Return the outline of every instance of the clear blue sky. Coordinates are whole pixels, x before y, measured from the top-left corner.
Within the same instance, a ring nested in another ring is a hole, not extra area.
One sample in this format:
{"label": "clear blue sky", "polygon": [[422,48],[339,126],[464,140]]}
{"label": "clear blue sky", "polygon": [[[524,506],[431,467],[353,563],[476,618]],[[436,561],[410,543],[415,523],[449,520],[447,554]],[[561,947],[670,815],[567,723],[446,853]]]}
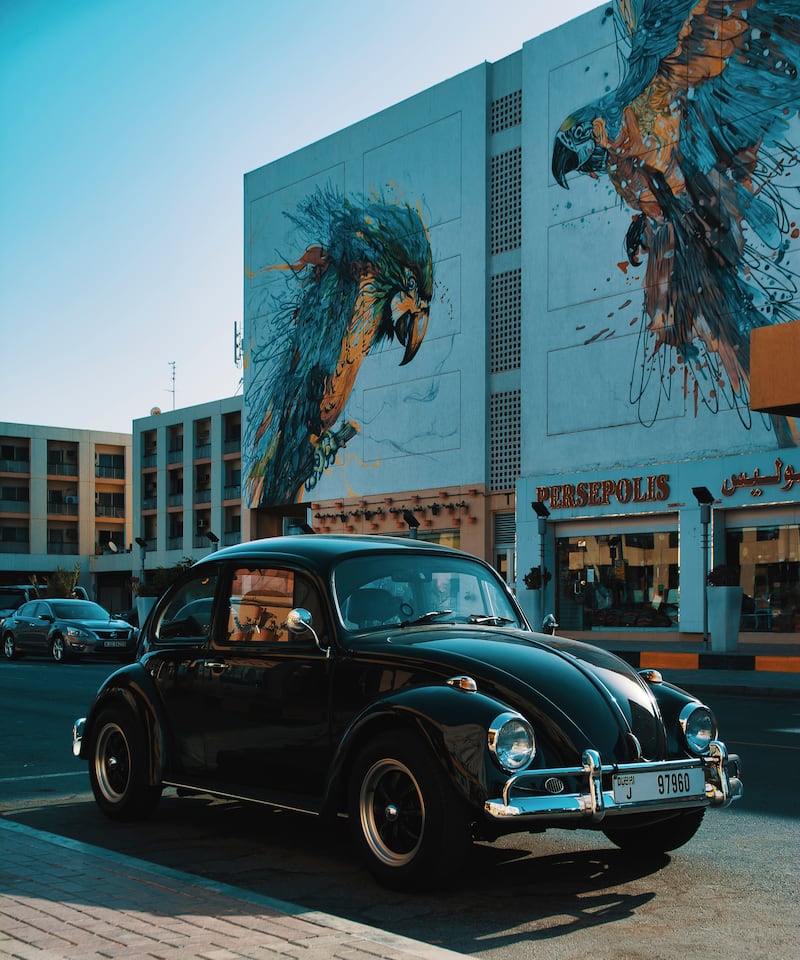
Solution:
{"label": "clear blue sky", "polygon": [[0,0],[0,421],[130,432],[132,419],[147,415],[154,405],[169,410],[239,393],[240,372],[233,363],[233,327],[242,317],[243,175],[482,62],[501,59],[530,39],[600,4],[595,0],[406,0],[402,4],[370,0],[308,0],[303,4],[253,0]]}

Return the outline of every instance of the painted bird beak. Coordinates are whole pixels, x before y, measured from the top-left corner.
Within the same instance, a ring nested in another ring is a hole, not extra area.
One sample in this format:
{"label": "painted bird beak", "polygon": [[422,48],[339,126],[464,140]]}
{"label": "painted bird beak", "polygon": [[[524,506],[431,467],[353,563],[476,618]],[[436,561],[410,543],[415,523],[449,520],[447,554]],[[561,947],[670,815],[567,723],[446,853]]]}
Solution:
{"label": "painted bird beak", "polygon": [[580,160],[578,154],[569,146],[565,144],[559,135],[556,139],[554,145],[552,159],[552,172],[555,179],[558,184],[565,189],[569,189],[566,174],[578,168]]}
{"label": "painted bird beak", "polygon": [[404,345],[405,349],[400,365],[404,365],[410,362],[419,350],[427,330],[428,318],[428,309],[406,312],[395,322],[395,333],[400,343]]}

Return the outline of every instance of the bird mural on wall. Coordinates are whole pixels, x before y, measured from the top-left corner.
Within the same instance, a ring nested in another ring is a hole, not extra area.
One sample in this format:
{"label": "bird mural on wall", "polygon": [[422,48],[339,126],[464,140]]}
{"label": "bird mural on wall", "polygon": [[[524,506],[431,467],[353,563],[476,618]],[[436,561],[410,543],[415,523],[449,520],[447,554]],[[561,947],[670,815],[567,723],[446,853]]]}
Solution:
{"label": "bird mural on wall", "polygon": [[246,496],[249,507],[292,503],[311,489],[359,428],[343,414],[363,360],[381,346],[396,340],[404,348],[400,366],[414,360],[427,330],[433,286],[433,268],[429,236],[420,212],[405,203],[389,203],[380,198],[354,200],[328,187],[315,191],[288,216],[305,248],[300,258],[267,269],[287,270],[287,292],[262,330],[263,342],[253,342],[248,362],[255,366],[248,398],[248,432],[245,442],[250,460]]}
{"label": "bird mural on wall", "polygon": [[[800,103],[800,3],[792,0],[617,0],[614,15],[625,71],[617,88],[569,115],[555,135],[551,169],[558,184],[568,189],[567,175],[573,171],[596,178],[605,175],[624,204],[635,212],[624,241],[629,265],[638,266],[646,256],[643,309],[631,387],[631,402],[637,405],[641,423],[654,423],[661,398],[671,395],[673,375],[683,375],[683,390],[710,410],[736,409],[744,426],[749,428],[749,341],[752,328],[799,318],[798,276],[791,266],[790,244],[799,233],[793,218],[800,203],[798,148],[789,141]],[[780,447],[797,443],[793,422],[777,417],[770,418]]]}

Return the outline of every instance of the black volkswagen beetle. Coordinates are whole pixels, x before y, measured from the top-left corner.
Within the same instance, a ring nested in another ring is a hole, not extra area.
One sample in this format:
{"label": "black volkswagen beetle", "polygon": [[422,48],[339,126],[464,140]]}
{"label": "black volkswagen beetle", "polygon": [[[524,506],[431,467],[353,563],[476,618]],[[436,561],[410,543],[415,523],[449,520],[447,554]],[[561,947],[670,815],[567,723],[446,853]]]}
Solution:
{"label": "black volkswagen beetle", "polygon": [[164,787],[252,801],[319,815],[347,815],[355,842],[372,873],[386,885],[413,890],[440,881],[460,863],[472,839],[492,840],[505,833],[560,827],[599,830],[625,851],[654,854],[677,848],[694,836],[708,806],[724,807],[742,794],[738,758],[728,755],[709,708],[653,671],[638,673],[614,655],[587,644],[532,632],[511,594],[490,566],[464,553],[414,540],[319,535],[275,538],[220,550],[197,564],[159,600],[142,630],[138,659],[109,676],[74,731],[74,754],[87,759],[95,800],[107,816],[124,821],[143,818],[153,810]]}

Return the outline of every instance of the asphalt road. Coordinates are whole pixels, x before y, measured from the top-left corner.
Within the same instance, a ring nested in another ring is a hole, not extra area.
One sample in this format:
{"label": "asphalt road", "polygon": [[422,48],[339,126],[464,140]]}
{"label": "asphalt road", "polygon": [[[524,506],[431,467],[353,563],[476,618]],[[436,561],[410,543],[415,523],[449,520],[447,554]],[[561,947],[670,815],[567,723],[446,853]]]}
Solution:
{"label": "asphalt road", "polygon": [[332,828],[311,818],[200,797],[180,798],[167,791],[153,819],[138,825],[113,824],[99,815],[91,798],[85,764],[71,758],[70,723],[86,709],[98,684],[114,666],[84,663],[58,666],[42,661],[0,663],[0,810],[5,816],[42,829],[188,871],[489,960],[562,960],[579,957],[676,960],[724,951],[727,957],[797,958],[798,830],[800,775],[800,700],[713,697],[723,738],[744,760],[745,798],[727,811],[709,811],[699,833],[686,847],[654,863],[629,861],[599,833],[558,831],[477,845],[472,864],[451,888],[431,898],[392,893],[376,886],[352,856],[345,822]]}

